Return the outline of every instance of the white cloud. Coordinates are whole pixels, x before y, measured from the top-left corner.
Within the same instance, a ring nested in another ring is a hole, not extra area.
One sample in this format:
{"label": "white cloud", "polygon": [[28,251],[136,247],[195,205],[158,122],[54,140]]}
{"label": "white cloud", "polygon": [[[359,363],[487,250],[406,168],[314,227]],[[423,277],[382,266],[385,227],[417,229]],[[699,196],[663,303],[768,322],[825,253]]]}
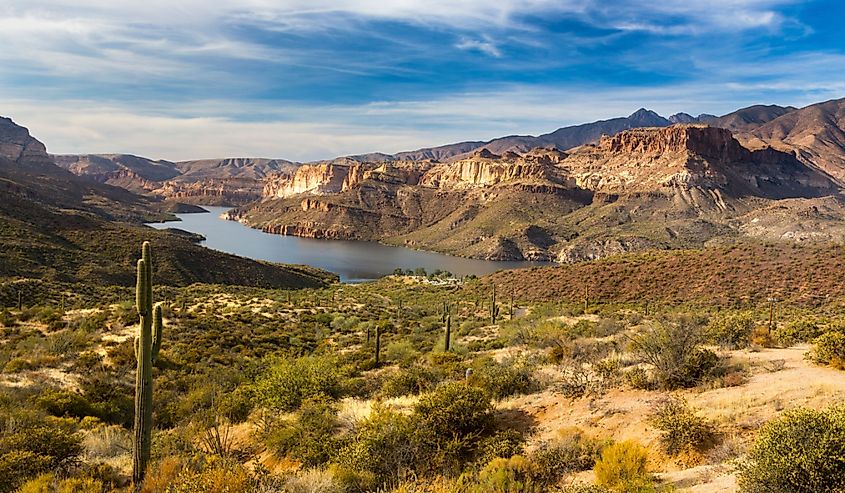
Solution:
{"label": "white cloud", "polygon": [[492,57],[498,58],[502,56],[500,49],[496,45],[489,37],[485,37],[482,39],[474,39],[464,38],[459,41],[455,46],[461,50],[478,51]]}

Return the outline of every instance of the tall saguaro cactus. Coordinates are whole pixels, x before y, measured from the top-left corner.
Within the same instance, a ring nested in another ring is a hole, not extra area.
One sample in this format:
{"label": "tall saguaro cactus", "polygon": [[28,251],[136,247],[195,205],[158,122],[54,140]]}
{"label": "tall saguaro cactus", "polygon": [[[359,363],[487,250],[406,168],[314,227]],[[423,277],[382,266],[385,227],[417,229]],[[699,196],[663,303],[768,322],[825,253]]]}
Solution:
{"label": "tall saguaro cactus", "polygon": [[140,318],[138,335],[135,340],[135,353],[137,361],[135,397],[135,411],[133,445],[133,482],[137,487],[141,486],[150,456],[152,421],[152,403],[153,399],[152,368],[160,349],[162,338],[162,308],[160,303],[153,305],[152,294],[152,270],[151,247],[149,242],[144,242],[142,248],[142,258],[137,262],[136,308]]}
{"label": "tall saguaro cactus", "polygon": [[375,328],[375,345],[374,366],[378,367],[380,363],[381,338],[382,331],[381,324],[377,324]]}
{"label": "tall saguaro cactus", "polygon": [[499,308],[496,301],[496,286],[494,283],[492,288],[491,305],[490,309],[491,321],[491,326],[496,324],[497,317],[499,313]]}
{"label": "tall saguaro cactus", "polygon": [[445,338],[444,349],[446,352],[450,351],[451,345],[451,313],[446,315],[445,326]]}

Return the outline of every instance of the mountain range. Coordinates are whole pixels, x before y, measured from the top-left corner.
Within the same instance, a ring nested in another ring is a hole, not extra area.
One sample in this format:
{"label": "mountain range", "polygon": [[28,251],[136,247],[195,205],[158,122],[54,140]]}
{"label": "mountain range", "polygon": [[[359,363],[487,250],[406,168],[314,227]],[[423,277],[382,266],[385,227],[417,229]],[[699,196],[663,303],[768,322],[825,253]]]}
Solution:
{"label": "mountain range", "polygon": [[840,191],[845,176],[845,100],[835,100],[799,108],[759,104],[720,116],[677,113],[667,118],[642,108],[629,116],[566,127],[538,136],[516,135],[485,141],[470,141],[391,154],[375,153],[304,163],[275,159],[242,158],[179,162],[157,161],[129,155],[54,156],[56,163],[74,173],[171,202],[238,206],[229,216],[251,226],[280,234],[325,238],[363,239],[486,259],[528,259],[573,262],[632,250],[698,247],[745,237],[792,241],[839,241],[845,238],[845,212]]}

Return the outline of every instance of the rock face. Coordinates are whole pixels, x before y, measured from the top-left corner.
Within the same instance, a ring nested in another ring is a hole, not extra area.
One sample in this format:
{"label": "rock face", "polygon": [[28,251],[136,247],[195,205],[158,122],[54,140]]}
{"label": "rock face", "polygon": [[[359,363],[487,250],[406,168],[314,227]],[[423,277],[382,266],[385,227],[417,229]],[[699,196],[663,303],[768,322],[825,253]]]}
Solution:
{"label": "rock face", "polygon": [[[535,259],[574,262],[645,248],[669,248],[701,244],[713,238],[744,235],[753,229],[740,226],[739,218],[784,198],[799,202],[838,193],[830,178],[801,163],[794,155],[769,148],[752,151],[742,146],[728,130],[697,124],[681,124],[668,127],[634,128],[566,152],[542,147],[523,153],[508,151],[498,154],[484,147],[459,160],[446,163],[429,161],[365,162],[350,159],[302,166],[294,172],[267,178],[263,200],[234,211],[231,217],[269,232],[312,237],[373,240],[467,256],[501,260]],[[784,220],[765,228],[784,237]],[[766,236],[755,229],[754,236]]]}
{"label": "rock face", "polygon": [[44,144],[31,136],[27,128],[17,125],[9,118],[0,117],[0,156],[14,162],[20,163],[25,161],[31,163],[52,164],[52,161],[47,153]]}

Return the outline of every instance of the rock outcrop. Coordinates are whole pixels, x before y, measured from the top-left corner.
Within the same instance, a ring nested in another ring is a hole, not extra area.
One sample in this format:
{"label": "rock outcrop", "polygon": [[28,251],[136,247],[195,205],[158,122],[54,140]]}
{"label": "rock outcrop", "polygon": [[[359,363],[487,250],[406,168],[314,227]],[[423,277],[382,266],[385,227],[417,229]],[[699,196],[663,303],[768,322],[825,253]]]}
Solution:
{"label": "rock outcrop", "polygon": [[503,151],[500,155],[484,147],[453,162],[413,161],[367,162],[350,159],[304,165],[294,171],[267,178],[262,201],[238,210],[237,219],[269,232],[323,238],[374,240],[461,255],[500,260],[530,259],[575,262],[636,250],[703,244],[711,238],[745,234],[735,219],[779,199],[808,200],[838,192],[830,178],[801,163],[794,155],[769,148],[750,150],[742,146],[728,130],[697,124],[682,124],[666,127],[638,128],[603,137],[596,143],[563,152],[555,148],[536,148],[527,152]]}
{"label": "rock outcrop", "polygon": [[19,163],[26,162],[33,164],[52,164],[52,161],[46,151],[45,145],[30,135],[27,128],[17,125],[9,118],[0,117],[0,157],[6,158],[10,161]]}

